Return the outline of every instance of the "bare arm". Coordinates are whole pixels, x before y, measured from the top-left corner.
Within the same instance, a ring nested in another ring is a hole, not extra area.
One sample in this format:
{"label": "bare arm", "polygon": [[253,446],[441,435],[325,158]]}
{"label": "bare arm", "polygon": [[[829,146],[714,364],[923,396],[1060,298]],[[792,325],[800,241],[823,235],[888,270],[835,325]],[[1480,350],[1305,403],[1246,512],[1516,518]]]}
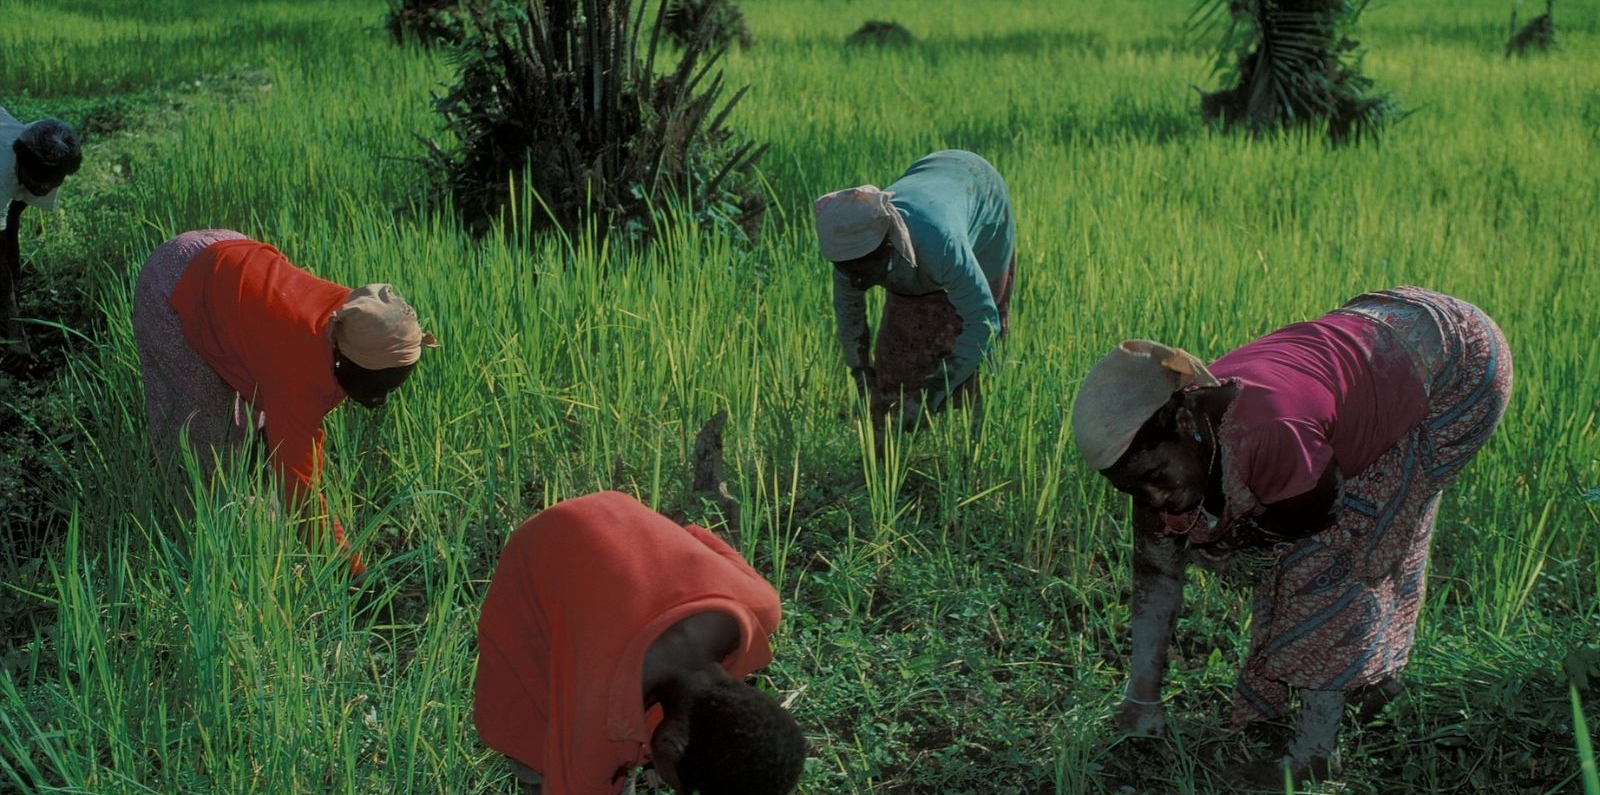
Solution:
{"label": "bare arm", "polygon": [[1162,681],[1166,670],[1177,617],[1182,601],[1184,559],[1178,541],[1162,534],[1159,513],[1135,503],[1133,522],[1134,543],[1131,615],[1132,642],[1130,676],[1115,721],[1117,727],[1126,732],[1153,734],[1164,732],[1166,727],[1165,710],[1160,701]]}
{"label": "bare arm", "polygon": [[851,286],[849,279],[835,270],[833,277],[834,290],[833,302],[836,324],[836,332],[847,366],[853,369],[871,366],[870,343],[871,338],[866,316],[864,293]]}
{"label": "bare arm", "polygon": [[974,255],[966,250],[941,279],[941,285],[947,291],[948,299],[962,319],[962,329],[955,341],[950,356],[936,364],[933,371],[926,376],[922,387],[927,396],[926,407],[934,410],[944,403],[950,391],[973,375],[982,360],[988,353],[1000,327],[998,310],[993,296]]}

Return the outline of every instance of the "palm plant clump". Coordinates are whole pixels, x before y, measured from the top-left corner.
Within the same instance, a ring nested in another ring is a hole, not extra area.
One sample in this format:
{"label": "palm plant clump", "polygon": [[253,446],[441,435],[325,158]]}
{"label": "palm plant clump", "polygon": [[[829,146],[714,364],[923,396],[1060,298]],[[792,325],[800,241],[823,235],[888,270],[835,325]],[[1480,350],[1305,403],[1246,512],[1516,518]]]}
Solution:
{"label": "palm plant clump", "polygon": [[1292,129],[1325,129],[1334,144],[1375,137],[1380,129],[1399,115],[1398,105],[1390,93],[1375,91],[1373,81],[1361,73],[1361,46],[1347,34],[1367,4],[1361,0],[1200,0],[1192,18],[1200,28],[1226,25],[1215,73],[1231,80],[1233,87],[1201,95],[1201,113],[1207,120],[1221,123],[1225,128],[1242,127],[1257,135]]}
{"label": "palm plant clump", "polygon": [[[660,211],[670,206],[692,212],[697,219],[753,238],[765,208],[765,199],[755,190],[753,168],[764,148],[738,139],[724,123],[745,89],[726,97],[722,74],[713,68],[727,49],[703,36],[690,40],[671,67],[657,74],[657,57],[667,5],[642,3],[636,10],[632,0],[527,0],[518,4],[470,11],[465,41],[454,50],[458,82],[434,103],[459,144],[449,152],[430,140],[431,164],[467,225],[480,233],[521,206],[523,227],[536,230],[553,224],[569,231],[588,219],[599,229],[648,236]],[[645,27],[646,4],[656,7],[651,27]],[[539,206],[520,202],[535,195]]]}
{"label": "palm plant clump", "polygon": [[869,20],[849,36],[845,42],[847,46],[875,46],[879,47],[904,46],[915,44],[915,38],[911,32],[901,25],[893,21]]}
{"label": "palm plant clump", "polygon": [[703,35],[713,44],[726,47],[735,42],[744,50],[754,45],[754,38],[740,9],[730,0],[668,0],[664,32],[679,46],[686,46]]}

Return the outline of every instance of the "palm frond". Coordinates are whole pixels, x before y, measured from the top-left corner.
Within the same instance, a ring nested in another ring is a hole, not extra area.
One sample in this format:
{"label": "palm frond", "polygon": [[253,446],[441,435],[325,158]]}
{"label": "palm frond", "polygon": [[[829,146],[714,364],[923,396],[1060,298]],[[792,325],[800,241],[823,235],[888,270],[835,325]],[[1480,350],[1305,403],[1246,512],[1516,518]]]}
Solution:
{"label": "palm frond", "polygon": [[1227,128],[1241,126],[1257,136],[1283,130],[1325,127],[1333,143],[1376,138],[1377,130],[1394,117],[1397,108],[1391,96],[1369,94],[1373,83],[1360,74],[1360,46],[1345,34],[1367,3],[1344,0],[1200,0],[1189,18],[1191,30],[1215,30],[1223,28],[1222,8],[1228,10],[1227,24],[1219,48],[1214,74],[1234,87],[1201,95],[1201,114]]}
{"label": "palm frond", "polygon": [[[434,104],[460,145],[450,152],[431,144],[430,155],[438,180],[470,226],[482,232],[500,218],[517,190],[535,192],[548,217],[520,219],[527,224],[551,223],[569,229],[598,219],[595,228],[652,230],[652,208],[672,205],[705,208],[750,206],[754,192],[752,170],[762,148],[741,141],[723,124],[744,90],[727,97],[719,64],[728,47],[701,36],[687,43],[661,74],[656,71],[669,4],[627,0],[521,0],[516,6],[475,10],[462,43],[452,51],[457,84]],[[712,222],[744,225],[750,219],[706,217]]]}

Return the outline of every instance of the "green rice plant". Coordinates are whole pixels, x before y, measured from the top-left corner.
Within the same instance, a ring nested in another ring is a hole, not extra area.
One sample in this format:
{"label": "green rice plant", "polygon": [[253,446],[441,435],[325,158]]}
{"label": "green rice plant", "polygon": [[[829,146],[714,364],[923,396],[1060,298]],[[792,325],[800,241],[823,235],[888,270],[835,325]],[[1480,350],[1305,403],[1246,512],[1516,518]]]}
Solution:
{"label": "green rice plant", "polygon": [[1576,683],[1569,683],[1569,691],[1574,729],[1577,741],[1577,752],[1582,771],[1583,784],[1586,795],[1597,795],[1600,791],[1600,776],[1597,772],[1595,750],[1587,727],[1587,723]]}
{"label": "green rice plant", "polygon": [[1506,533],[1497,533],[1493,536],[1499,543],[1489,545],[1485,550],[1485,564],[1493,571],[1491,581],[1497,584],[1497,592],[1493,597],[1484,601],[1484,606],[1493,618],[1496,631],[1503,635],[1510,629],[1517,614],[1527,606],[1534,588],[1538,585],[1554,536],[1548,524],[1556,503],[1550,500],[1543,507],[1528,536],[1520,539]]}
{"label": "green rice plant", "polygon": [[911,434],[903,433],[891,422],[879,441],[870,422],[862,421],[857,424],[861,448],[861,457],[871,521],[871,542],[886,550],[901,533],[901,523],[916,506],[904,495],[903,488],[911,471],[911,453],[916,440]]}
{"label": "green rice plant", "polygon": [[1096,730],[1100,715],[1095,714],[1098,710],[1079,710],[1068,711],[1063,722],[1064,727],[1056,744],[1061,749],[1054,759],[1053,780],[1054,792],[1060,795],[1093,791],[1103,767],[1096,761],[1102,752],[1103,739]]}
{"label": "green rice plant", "polygon": [[7,5],[8,26],[0,34],[0,43],[10,55],[0,69],[10,92],[50,98],[103,95],[177,86],[260,68],[276,59],[308,53],[332,54],[347,46],[376,16],[374,2],[351,3],[335,8],[318,8],[302,4],[254,2],[244,14],[229,6],[202,6],[182,0],[154,0],[112,10],[91,2],[52,3],[41,0],[18,0]]}
{"label": "green rice plant", "polygon": [[1003,487],[984,487],[981,478],[982,467],[990,457],[982,438],[982,413],[970,404],[950,409],[930,418],[929,427],[921,432],[935,441],[935,453],[918,474],[937,486],[933,494],[934,522],[939,531],[938,547],[965,547],[969,542],[969,528],[985,524],[979,517],[984,512],[981,507],[967,508],[981,504],[986,497]]}
{"label": "green rice plant", "polygon": [[[470,725],[474,621],[500,547],[517,524],[560,498],[612,487],[696,520],[688,476],[694,432],[713,412],[728,410],[728,485],[745,510],[738,545],[785,598],[770,687],[800,694],[792,706],[816,749],[801,792],[1027,793],[1059,789],[1227,792],[1215,768],[1251,748],[1226,732],[1228,694],[1248,630],[1247,595],[1200,573],[1190,579],[1167,691],[1183,748],[1118,741],[1103,711],[1127,673],[1128,501],[1081,467],[1065,426],[1078,378],[1114,343],[1138,335],[1183,346],[1208,360],[1281,325],[1317,315],[1359,292],[1413,282],[1478,302],[1504,328],[1517,360],[1513,399],[1502,427],[1442,498],[1407,694],[1384,726],[1346,736],[1349,791],[1565,791],[1583,776],[1554,661],[1586,642],[1600,610],[1594,503],[1572,498],[1600,481],[1600,410],[1588,385],[1600,368],[1596,217],[1600,174],[1575,165],[1594,140],[1594,26],[1563,22],[1564,48],[1525,62],[1503,60],[1504,5],[1494,2],[1396,4],[1362,20],[1366,73],[1419,108],[1377,148],[1213,135],[1190,111],[1186,82],[1206,79],[1211,56],[1184,34],[1179,0],[1125,6],[1113,19],[1082,3],[885,1],[872,15],[917,22],[915,48],[844,48],[864,19],[836,0],[773,0],[740,7],[762,46],[724,54],[725,84],[751,86],[724,124],[770,146],[755,177],[770,205],[753,244],[699,221],[700,203],[652,200],[653,239],[628,245],[595,220],[536,232],[548,209],[519,188],[504,223],[476,235],[425,193],[415,134],[440,126],[425,97],[453,74],[441,53],[393,45],[377,24],[387,4],[240,3],[224,8],[161,0],[113,15],[88,0],[8,3],[0,79],[34,109],[87,113],[184,80],[181,114],[154,100],[107,130],[51,225],[29,275],[82,307],[42,399],[0,386],[6,450],[37,449],[61,466],[23,469],[26,498],[0,491],[0,511],[28,509],[43,543],[37,558],[0,567],[0,789],[114,792],[500,792],[510,782]],[[238,502],[276,489],[233,471],[191,516],[177,507],[192,485],[152,471],[129,314],[133,279],[148,252],[176,231],[230,226],[277,245],[298,264],[339,283],[394,282],[443,342],[381,414],[345,406],[329,416],[324,492],[384,588],[352,596],[331,556]],[[1018,212],[1019,261],[1011,337],[984,371],[985,415],[972,439],[959,416],[940,417],[879,464],[849,411],[850,386],[832,335],[826,264],[816,253],[809,201],[827,190],[891,177],[918,155],[949,145],[980,151],[1005,174]]]}
{"label": "green rice plant", "polygon": [[[315,547],[308,552],[292,533],[284,533],[269,497],[276,487],[257,477],[234,483],[238,472],[203,486],[191,463],[191,482],[198,494],[191,537],[171,538],[157,531],[125,536],[120,554],[109,559],[82,547],[78,521],[69,526],[64,565],[55,576],[61,620],[55,639],[60,679],[32,687],[50,711],[29,713],[21,725],[7,723],[0,757],[23,761],[6,772],[25,790],[59,787],[107,791],[219,790],[253,792],[314,789],[336,779],[367,790],[372,780],[365,758],[393,759],[400,764],[389,780],[441,781],[432,760],[454,731],[441,731],[439,688],[460,686],[437,665],[462,651],[435,652],[439,643],[460,644],[448,614],[406,637],[418,661],[390,685],[370,675],[378,638],[356,628],[338,559]],[[460,587],[449,566],[429,573],[431,581],[452,591]],[[93,732],[51,730],[65,720],[95,727]],[[459,719],[453,706],[443,714]]]}
{"label": "green rice plant", "polygon": [[[741,504],[747,506],[745,515],[758,517],[759,527],[765,531],[764,546],[770,556],[768,580],[781,595],[791,585],[798,589],[799,582],[790,583],[791,559],[796,552],[800,529],[796,521],[797,500],[800,493],[800,467],[797,455],[788,468],[788,476],[783,478],[783,471],[759,456],[751,462],[751,470],[740,478],[741,482],[754,484],[754,488],[745,490]],[[754,549],[757,530],[742,527],[745,533],[741,548]]]}

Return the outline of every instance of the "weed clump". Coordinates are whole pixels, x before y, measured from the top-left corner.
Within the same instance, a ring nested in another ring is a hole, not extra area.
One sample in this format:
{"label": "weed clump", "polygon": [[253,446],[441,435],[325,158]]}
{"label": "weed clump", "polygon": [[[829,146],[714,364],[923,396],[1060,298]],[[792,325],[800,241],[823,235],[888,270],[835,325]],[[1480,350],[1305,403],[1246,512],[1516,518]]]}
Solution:
{"label": "weed clump", "polygon": [[851,47],[868,46],[884,47],[889,46],[907,46],[915,43],[915,38],[908,29],[892,21],[869,20],[847,38],[846,45]]}
{"label": "weed clump", "polygon": [[431,47],[437,44],[454,45],[462,41],[467,12],[463,7],[465,3],[484,0],[391,0],[388,11],[384,18],[384,26],[396,44],[401,44],[410,39],[425,47]]}
{"label": "weed clump", "polygon": [[726,97],[722,73],[714,67],[727,48],[701,36],[690,41],[671,68],[657,74],[657,57],[668,6],[657,4],[652,27],[644,29],[645,7],[636,11],[632,0],[531,0],[490,9],[469,8],[465,39],[452,53],[458,74],[453,88],[433,102],[459,145],[449,151],[428,140],[436,186],[449,194],[467,226],[480,234],[500,220],[533,231],[553,225],[569,231],[592,219],[597,229],[638,237],[653,234],[659,211],[672,208],[747,239],[754,237],[765,209],[765,198],[755,190],[753,168],[765,148],[739,139],[724,123],[745,89]]}
{"label": "weed clump", "polygon": [[1374,91],[1374,82],[1362,73],[1360,44],[1348,35],[1367,3],[1363,0],[1201,0],[1190,20],[1201,28],[1226,25],[1214,71],[1233,87],[1201,95],[1201,116],[1226,128],[1242,127],[1257,136],[1292,129],[1325,129],[1331,143],[1338,144],[1376,137],[1381,128],[1399,116],[1398,105],[1390,93]]}
{"label": "weed clump", "polygon": [[1533,52],[1545,52],[1555,47],[1557,43],[1553,15],[1553,0],[1546,0],[1546,9],[1545,13],[1535,17],[1519,30],[1516,24],[1516,8],[1512,9],[1510,26],[1511,36],[1506,46],[1505,55],[1508,59],[1513,56],[1525,56]]}
{"label": "weed clump", "polygon": [[664,31],[671,41],[686,48],[699,38],[705,38],[707,44],[727,49],[736,42],[742,50],[753,46],[755,41],[741,10],[730,0],[670,0],[667,4]]}

